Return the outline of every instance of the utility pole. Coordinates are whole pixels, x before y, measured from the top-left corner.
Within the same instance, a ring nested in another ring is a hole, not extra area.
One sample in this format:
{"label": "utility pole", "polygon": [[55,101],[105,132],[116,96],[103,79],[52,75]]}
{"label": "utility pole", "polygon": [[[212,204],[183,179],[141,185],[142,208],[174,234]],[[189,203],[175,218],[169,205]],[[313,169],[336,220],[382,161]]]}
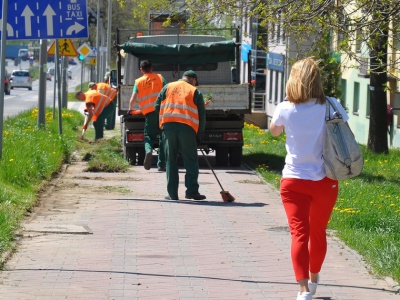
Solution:
{"label": "utility pole", "polygon": [[109,0],[108,3],[108,13],[107,32],[107,61],[106,70],[107,72],[111,70],[111,42],[112,44],[111,38],[111,34],[112,16],[112,0]]}

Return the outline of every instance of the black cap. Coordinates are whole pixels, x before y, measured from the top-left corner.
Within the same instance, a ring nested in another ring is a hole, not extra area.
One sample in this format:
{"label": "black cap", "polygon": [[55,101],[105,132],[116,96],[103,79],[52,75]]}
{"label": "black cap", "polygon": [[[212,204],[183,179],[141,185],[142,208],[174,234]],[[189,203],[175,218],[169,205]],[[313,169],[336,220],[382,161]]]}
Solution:
{"label": "black cap", "polygon": [[197,74],[192,70],[187,70],[189,71],[185,71],[183,74],[183,76],[191,78],[195,78],[196,80],[196,86],[198,86],[198,81]]}

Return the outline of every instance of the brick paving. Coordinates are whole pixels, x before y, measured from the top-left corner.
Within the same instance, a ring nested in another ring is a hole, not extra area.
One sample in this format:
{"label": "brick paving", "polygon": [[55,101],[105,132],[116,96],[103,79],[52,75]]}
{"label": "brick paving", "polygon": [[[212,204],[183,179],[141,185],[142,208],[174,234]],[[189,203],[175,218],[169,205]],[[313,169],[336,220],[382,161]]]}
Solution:
{"label": "brick paving", "polygon": [[[128,173],[85,173],[86,163],[78,159],[66,168],[43,197],[37,209],[26,219],[17,250],[5,264],[5,270],[0,273],[0,299],[130,299],[175,299],[186,300],[193,299],[262,300],[295,299],[298,288],[292,272],[290,257],[290,237],[283,208],[277,191],[264,181],[253,171],[244,166],[237,168],[216,168],[216,173],[224,188],[237,198],[233,203],[222,203],[219,185],[205,163],[201,162],[200,179],[200,192],[208,196],[206,201],[181,200],[177,201],[163,200],[166,193],[166,174],[157,171],[153,155],[153,168],[147,171],[141,166],[132,166]],[[321,274],[321,283],[314,299],[334,300],[345,299],[400,299],[397,284],[388,279],[379,279],[370,274],[359,256],[334,237],[330,237],[326,261]],[[184,199],[184,169],[180,173],[179,199]]]}

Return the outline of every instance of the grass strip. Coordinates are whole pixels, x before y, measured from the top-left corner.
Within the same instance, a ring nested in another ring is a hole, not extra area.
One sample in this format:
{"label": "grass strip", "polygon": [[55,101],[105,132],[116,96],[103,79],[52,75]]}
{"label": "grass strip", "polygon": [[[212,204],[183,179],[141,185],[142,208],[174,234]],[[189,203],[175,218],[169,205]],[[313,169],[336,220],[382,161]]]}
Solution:
{"label": "grass strip", "polygon": [[78,127],[82,122],[83,117],[77,111],[62,111],[63,133],[59,135],[59,128],[57,119],[53,119],[52,109],[46,109],[45,126],[39,130],[37,124],[39,110],[35,109],[22,113],[18,116],[6,119],[4,123],[3,136],[3,146],[2,157],[0,164],[0,254],[9,251],[13,248],[14,234],[20,227],[20,223],[24,215],[36,205],[37,194],[46,183],[61,168],[62,164],[69,161],[75,148]]}

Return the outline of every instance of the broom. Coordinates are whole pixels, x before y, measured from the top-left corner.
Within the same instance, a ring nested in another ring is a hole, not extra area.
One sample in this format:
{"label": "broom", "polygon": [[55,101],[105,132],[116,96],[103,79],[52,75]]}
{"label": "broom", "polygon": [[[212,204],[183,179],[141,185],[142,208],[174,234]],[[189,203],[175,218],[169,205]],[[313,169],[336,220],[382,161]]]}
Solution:
{"label": "broom", "polygon": [[216,179],[218,183],[222,190],[220,193],[224,202],[233,202],[235,199],[235,197],[231,195],[228,191],[224,191],[224,190],[219,180],[210,163],[203,151],[203,149],[200,149],[205,160],[209,167]]}

